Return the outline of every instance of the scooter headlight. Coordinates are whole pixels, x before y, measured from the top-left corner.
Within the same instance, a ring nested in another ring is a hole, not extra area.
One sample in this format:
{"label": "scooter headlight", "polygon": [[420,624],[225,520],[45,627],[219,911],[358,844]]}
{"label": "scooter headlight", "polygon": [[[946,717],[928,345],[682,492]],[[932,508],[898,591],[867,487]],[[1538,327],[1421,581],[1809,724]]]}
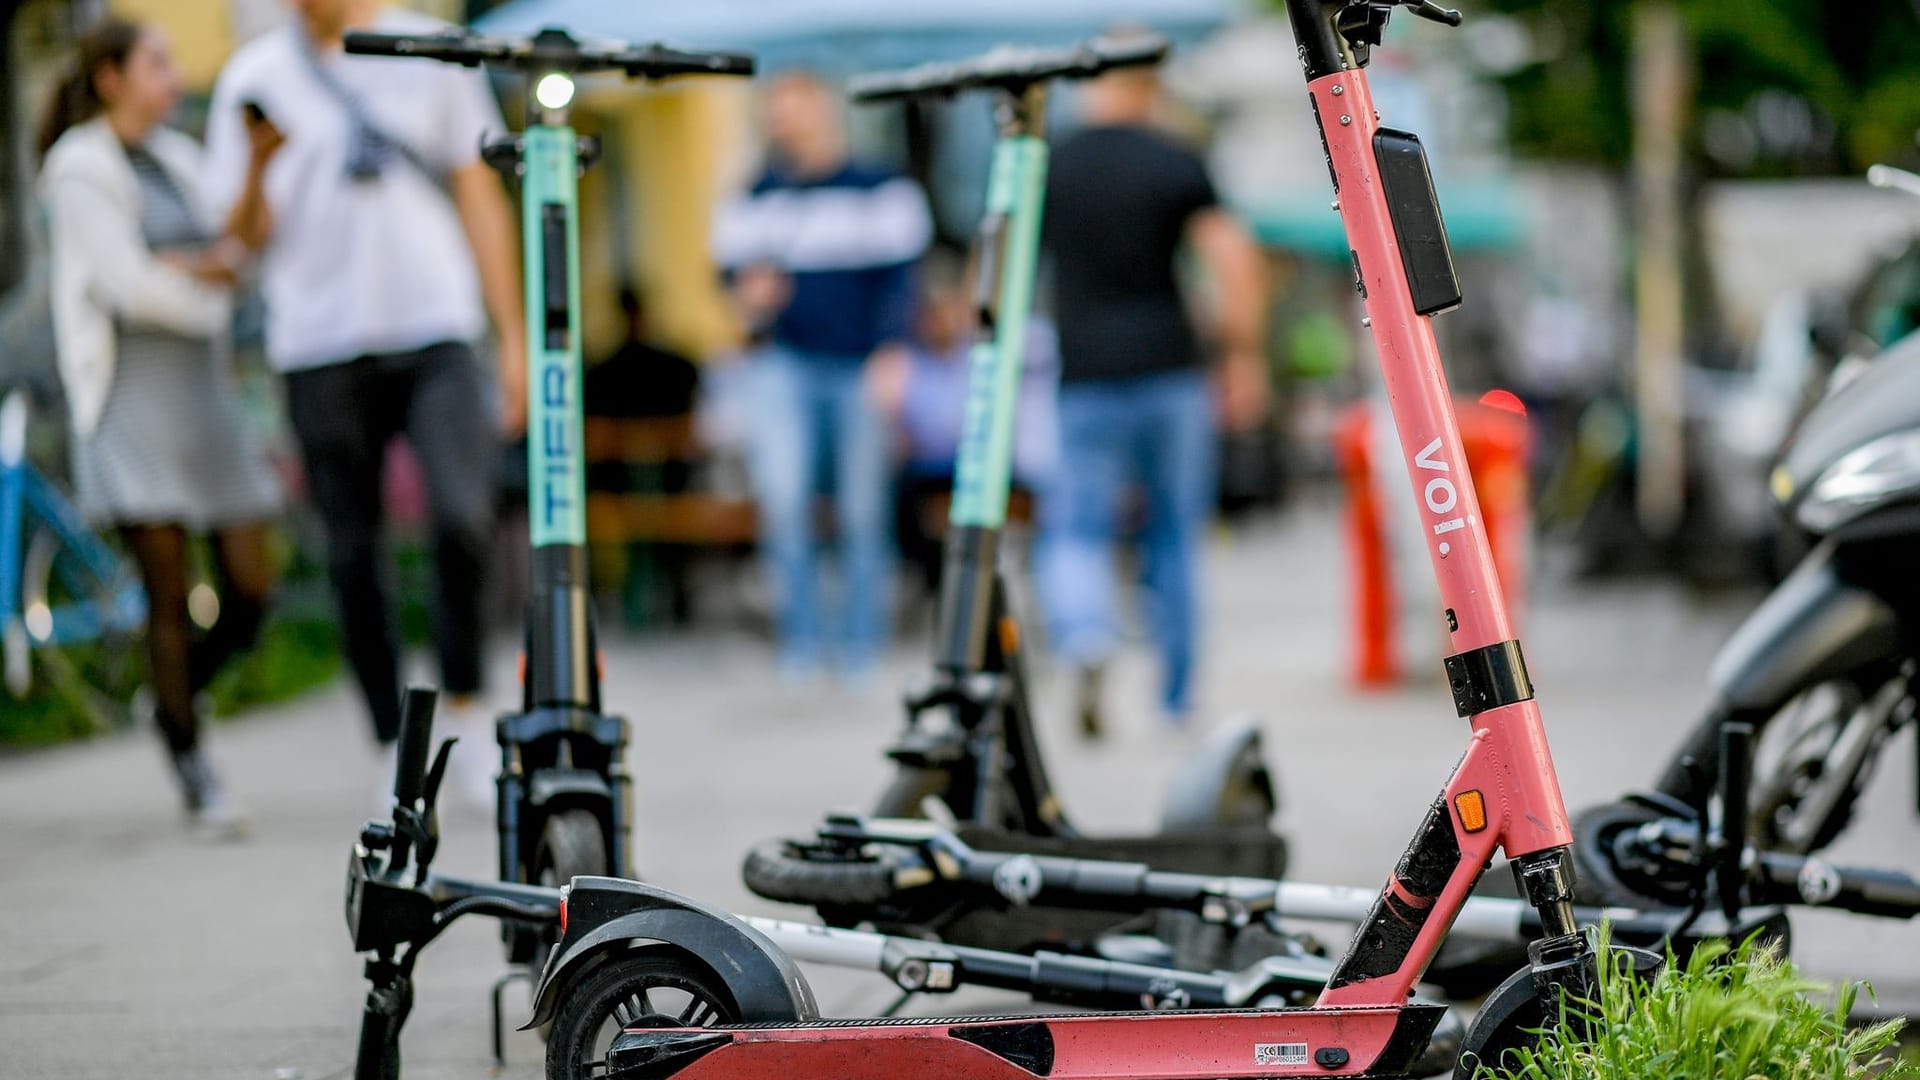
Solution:
{"label": "scooter headlight", "polygon": [[1846,454],[1826,469],[1813,484],[1796,510],[1796,518],[1803,527],[1815,533],[1827,533],[1892,498],[1920,492],[1920,431],[1905,431],[1885,436]]}

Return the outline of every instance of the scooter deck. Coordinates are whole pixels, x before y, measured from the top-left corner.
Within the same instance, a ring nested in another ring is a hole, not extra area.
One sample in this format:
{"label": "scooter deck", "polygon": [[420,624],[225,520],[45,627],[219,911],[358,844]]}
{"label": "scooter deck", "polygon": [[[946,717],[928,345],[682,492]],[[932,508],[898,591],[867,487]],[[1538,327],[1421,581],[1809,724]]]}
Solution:
{"label": "scooter deck", "polygon": [[616,1040],[608,1055],[608,1080],[738,1080],[773,1076],[846,1080],[893,1080],[916,1075],[974,1080],[1107,1080],[1236,1080],[1240,1078],[1404,1076],[1446,1011],[1443,1006],[1415,1002],[1404,1007],[1080,1014],[1045,1016],[950,1017],[833,1021],[629,1030]]}

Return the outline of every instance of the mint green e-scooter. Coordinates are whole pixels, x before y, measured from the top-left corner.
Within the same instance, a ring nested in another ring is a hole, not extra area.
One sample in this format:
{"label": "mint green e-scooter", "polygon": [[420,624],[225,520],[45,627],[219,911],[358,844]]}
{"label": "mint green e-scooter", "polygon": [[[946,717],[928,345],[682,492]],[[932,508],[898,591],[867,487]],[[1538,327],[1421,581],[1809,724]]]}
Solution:
{"label": "mint green e-scooter", "polygon": [[[482,148],[486,161],[520,184],[528,337],[528,499],[532,562],[521,711],[500,717],[495,728],[502,759],[497,784],[498,870],[500,881],[557,887],[582,874],[630,877],[630,788],[623,762],[627,721],[603,710],[595,634],[589,601],[583,425],[577,178],[598,154],[597,142],[577,135],[569,122],[577,75],[617,71],[634,78],[704,75],[751,76],[753,58],[733,53],[686,52],[655,45],[580,42],[561,29],[548,28],[525,40],[456,32],[420,36],[349,32],[344,43],[348,53],[446,62],[523,73],[529,79],[528,127]],[[500,993],[509,982],[537,974],[555,934],[551,926],[512,920],[503,922],[510,970],[494,987],[494,1053],[501,1053]],[[398,988],[410,982],[411,952],[405,960],[370,960],[369,979]],[[394,989],[394,1039],[404,1018],[403,990]]]}

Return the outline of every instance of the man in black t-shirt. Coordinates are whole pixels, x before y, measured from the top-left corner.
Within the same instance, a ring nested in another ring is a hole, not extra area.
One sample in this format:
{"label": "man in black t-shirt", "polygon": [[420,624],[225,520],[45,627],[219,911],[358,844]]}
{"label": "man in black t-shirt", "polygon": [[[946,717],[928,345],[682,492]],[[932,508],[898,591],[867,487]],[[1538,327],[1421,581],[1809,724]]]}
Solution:
{"label": "man in black t-shirt", "polygon": [[[1122,513],[1135,489],[1145,495],[1144,576],[1153,600],[1149,616],[1165,668],[1162,704],[1169,721],[1182,724],[1191,712],[1200,548],[1214,499],[1217,422],[1236,428],[1257,422],[1266,409],[1264,341],[1265,288],[1259,253],[1242,227],[1221,207],[1206,169],[1196,154],[1150,127],[1159,99],[1158,75],[1150,69],[1124,69],[1088,84],[1085,96],[1087,127],[1054,147],[1046,208],[1045,245],[1052,258],[1062,371],[1059,404],[1062,447],[1057,479],[1042,501],[1042,591],[1058,652],[1080,675],[1080,716],[1086,734],[1100,732],[1100,671],[1119,643],[1115,556]],[[1183,250],[1192,250],[1211,279],[1212,311],[1203,340],[1176,281],[1176,261]]]}

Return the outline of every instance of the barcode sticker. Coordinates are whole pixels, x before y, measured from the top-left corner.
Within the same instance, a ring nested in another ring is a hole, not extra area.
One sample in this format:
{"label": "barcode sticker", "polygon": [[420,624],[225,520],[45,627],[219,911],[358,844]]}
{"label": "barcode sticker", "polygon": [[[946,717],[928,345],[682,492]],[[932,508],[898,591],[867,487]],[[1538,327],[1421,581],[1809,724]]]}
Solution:
{"label": "barcode sticker", "polygon": [[1255,1044],[1254,1065],[1302,1065],[1310,1063],[1309,1045],[1305,1043],[1276,1043],[1272,1044]]}

